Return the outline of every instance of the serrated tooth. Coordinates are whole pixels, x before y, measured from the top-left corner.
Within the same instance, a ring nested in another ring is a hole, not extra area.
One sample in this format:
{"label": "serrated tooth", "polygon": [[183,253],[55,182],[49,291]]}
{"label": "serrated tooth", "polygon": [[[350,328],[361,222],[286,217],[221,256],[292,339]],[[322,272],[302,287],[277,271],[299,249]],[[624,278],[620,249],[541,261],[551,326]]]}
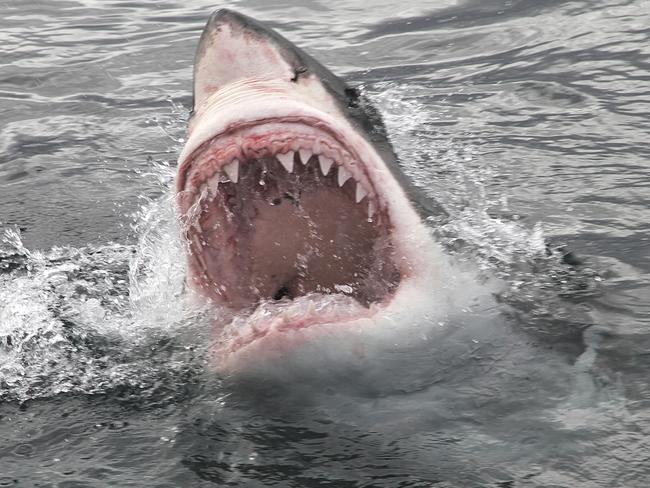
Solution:
{"label": "serrated tooth", "polygon": [[289,151],[288,153],[282,154],[276,154],[276,158],[280,161],[283,166],[289,173],[293,173],[294,163],[294,151]]}
{"label": "serrated tooth", "polygon": [[223,170],[231,181],[231,182],[236,183],[238,182],[239,170],[239,162],[236,158],[230,163],[223,166]]}
{"label": "serrated tooth", "polygon": [[204,200],[208,194],[208,189],[205,182],[199,187],[198,194],[198,202],[200,202]]}
{"label": "serrated tooth", "polygon": [[360,182],[357,182],[356,193],[356,203],[359,203],[363,198],[367,196],[368,192],[365,189]]}
{"label": "serrated tooth", "polygon": [[342,165],[338,167],[338,183],[339,187],[342,187],[345,182],[351,177],[351,173]]}
{"label": "serrated tooth", "polygon": [[299,152],[300,157],[302,164],[307,164],[313,153],[308,150],[304,149],[300,149]]}
{"label": "serrated tooth", "polygon": [[324,156],[320,155],[322,156],[319,156],[319,162],[321,171],[324,176],[328,174],[333,163],[333,160]]}
{"label": "serrated tooth", "polygon": [[375,205],[373,201],[369,201],[368,206],[368,218],[371,219],[375,213],[376,210]]}

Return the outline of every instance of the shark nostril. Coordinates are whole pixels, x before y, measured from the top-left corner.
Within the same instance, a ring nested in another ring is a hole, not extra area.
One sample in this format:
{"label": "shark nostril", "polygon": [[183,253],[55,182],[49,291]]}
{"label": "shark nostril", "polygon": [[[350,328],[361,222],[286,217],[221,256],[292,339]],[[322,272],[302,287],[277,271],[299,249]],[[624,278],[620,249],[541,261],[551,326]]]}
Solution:
{"label": "shark nostril", "polygon": [[297,82],[300,75],[307,72],[307,68],[304,66],[300,66],[296,68],[295,67],[293,76],[291,79],[292,82]]}

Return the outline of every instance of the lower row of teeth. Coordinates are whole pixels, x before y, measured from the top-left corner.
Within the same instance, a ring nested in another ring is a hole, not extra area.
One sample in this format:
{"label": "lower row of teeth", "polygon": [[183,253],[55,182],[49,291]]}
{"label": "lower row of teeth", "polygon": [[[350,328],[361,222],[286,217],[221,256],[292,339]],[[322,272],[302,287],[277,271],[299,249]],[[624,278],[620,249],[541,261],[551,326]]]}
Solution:
{"label": "lower row of teeth", "polygon": [[[221,166],[222,173],[214,175],[206,184],[206,190],[212,195],[217,195],[218,183],[228,182],[237,183],[239,180],[239,160],[235,159],[228,164]],[[300,163],[305,164],[311,162],[315,162],[319,165],[322,175],[327,177],[335,161],[323,155],[314,154],[306,150],[298,150]],[[356,203],[360,203],[364,198],[368,197],[368,218],[371,219],[376,211],[376,204],[371,198],[370,193],[360,182],[355,179],[356,185],[355,197]],[[289,173],[293,173],[294,167],[294,151],[290,151],[282,154],[276,154],[276,158]],[[337,180],[339,187],[342,187],[350,178],[354,179],[351,173],[341,164],[337,164],[338,171]],[[221,177],[225,174],[226,180]]]}

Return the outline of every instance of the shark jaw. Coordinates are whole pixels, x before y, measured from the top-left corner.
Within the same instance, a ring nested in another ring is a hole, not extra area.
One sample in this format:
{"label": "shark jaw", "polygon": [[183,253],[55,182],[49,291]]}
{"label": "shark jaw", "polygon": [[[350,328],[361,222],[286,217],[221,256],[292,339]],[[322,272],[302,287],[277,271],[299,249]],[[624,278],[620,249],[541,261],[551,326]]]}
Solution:
{"label": "shark jaw", "polygon": [[[284,334],[331,324],[370,323],[431,270],[424,250],[434,244],[395,175],[397,164],[378,149],[377,138],[348,113],[346,102],[339,97],[348,90],[332,90],[334,76],[297,49],[288,53],[287,41],[248,18],[225,10],[214,14],[202,36],[195,72],[195,105],[187,142],[181,156],[176,188],[181,219],[188,252],[189,283],[199,293],[231,313],[231,323],[222,326],[220,353],[231,354]],[[230,70],[216,68],[205,60],[237,60]],[[237,67],[254,63],[254,71],[242,68],[242,76],[234,76]],[[295,69],[296,58],[305,65]]]}

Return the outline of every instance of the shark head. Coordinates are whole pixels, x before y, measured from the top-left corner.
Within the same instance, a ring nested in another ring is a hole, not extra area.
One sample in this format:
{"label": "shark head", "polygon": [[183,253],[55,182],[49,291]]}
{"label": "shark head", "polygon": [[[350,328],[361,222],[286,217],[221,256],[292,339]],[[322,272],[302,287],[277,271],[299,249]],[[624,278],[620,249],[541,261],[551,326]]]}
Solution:
{"label": "shark head", "polygon": [[389,311],[432,272],[428,251],[434,243],[419,214],[421,201],[399,166],[377,111],[338,77],[278,33],[251,18],[229,10],[218,10],[210,17],[199,42],[194,68],[194,102],[186,144],[180,156],[176,189],[183,229],[188,251],[188,282],[198,293],[237,316],[227,328],[230,335],[223,347],[231,354],[270,338],[314,327],[377,322],[376,318]]}

